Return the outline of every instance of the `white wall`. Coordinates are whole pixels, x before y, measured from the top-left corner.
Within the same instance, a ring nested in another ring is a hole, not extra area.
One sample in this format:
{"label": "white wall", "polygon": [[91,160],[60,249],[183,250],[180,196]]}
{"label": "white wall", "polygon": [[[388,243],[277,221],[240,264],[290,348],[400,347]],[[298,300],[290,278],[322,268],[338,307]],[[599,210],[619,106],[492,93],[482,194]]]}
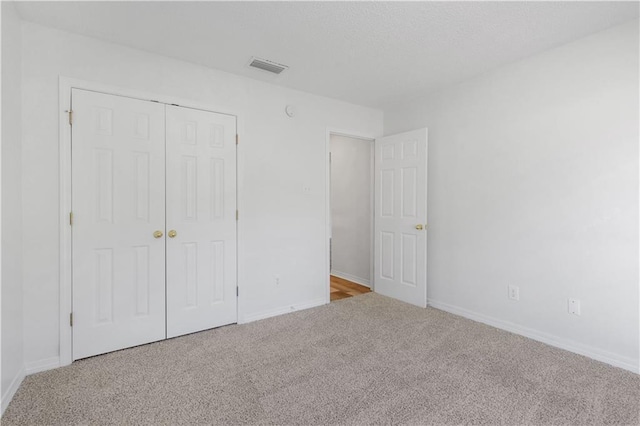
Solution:
{"label": "white wall", "polygon": [[332,263],[331,274],[359,283],[370,287],[371,263],[371,226],[372,214],[371,209],[372,175],[371,166],[373,141],[346,137],[337,135],[330,135],[330,150],[332,155],[331,172],[331,201],[332,247]]}
{"label": "white wall", "polygon": [[12,3],[2,2],[2,124],[1,165],[2,173],[1,180],[2,208],[1,289],[2,311],[1,325],[1,382],[2,408],[3,412],[24,376],[23,358],[22,258],[21,159],[21,34],[20,21]]}
{"label": "white wall", "polygon": [[[429,172],[428,297],[431,304],[545,340],[637,371],[639,353],[638,274],[638,161],[639,94],[638,73],[638,22],[632,22],[501,68],[474,79],[395,108],[385,110],[385,135],[425,126],[429,128]],[[567,297],[581,299],[582,316],[567,314]],[[507,284],[520,286],[520,302],[507,300]]]}
{"label": "white wall", "polygon": [[[382,112],[271,85],[160,56],[114,45],[24,22],[23,27],[23,201],[24,219],[25,357],[28,371],[45,366],[52,366],[58,356],[59,308],[59,250],[58,79],[59,75],[207,103],[239,113],[240,131],[239,160],[239,274],[241,321],[290,311],[292,306],[301,307],[325,303],[327,281],[327,222],[326,127],[351,129],[359,133],[378,135],[382,133]],[[287,103],[296,106],[296,116],[290,119],[283,113]],[[310,193],[302,193],[303,185],[311,188]],[[280,276],[280,285],[275,285],[275,274]]]}

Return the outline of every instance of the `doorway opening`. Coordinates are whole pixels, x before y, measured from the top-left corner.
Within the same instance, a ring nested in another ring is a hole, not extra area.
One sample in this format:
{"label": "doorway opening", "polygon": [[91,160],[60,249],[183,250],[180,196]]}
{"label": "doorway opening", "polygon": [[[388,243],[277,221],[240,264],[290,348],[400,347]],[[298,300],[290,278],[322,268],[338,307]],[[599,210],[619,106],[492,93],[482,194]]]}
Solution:
{"label": "doorway opening", "polygon": [[330,273],[329,286],[331,302],[367,293],[373,291],[373,247],[374,191],[374,139],[366,138],[331,132],[329,136],[330,203],[330,234],[329,267]]}

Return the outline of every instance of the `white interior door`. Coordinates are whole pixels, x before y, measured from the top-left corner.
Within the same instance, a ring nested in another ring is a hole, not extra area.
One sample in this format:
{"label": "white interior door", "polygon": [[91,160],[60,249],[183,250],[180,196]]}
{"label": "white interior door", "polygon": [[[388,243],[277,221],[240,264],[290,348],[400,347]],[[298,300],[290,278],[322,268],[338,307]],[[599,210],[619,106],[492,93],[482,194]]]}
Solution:
{"label": "white interior door", "polygon": [[167,262],[167,338],[237,322],[236,263],[236,120],[233,116],[174,106],[167,106]]}
{"label": "white interior door", "polygon": [[73,217],[72,234],[73,260],[73,360],[166,338],[165,337],[165,238],[154,238],[154,232],[165,230],[165,106],[162,104],[74,89],[71,94],[74,117],[72,129],[72,199]]}
{"label": "white interior door", "polygon": [[375,279],[375,291],[383,295],[395,298],[422,307],[426,307],[427,299],[427,236],[426,232],[427,210],[427,128],[412,131],[375,140],[375,196],[376,204],[374,225],[375,253],[374,269]]}

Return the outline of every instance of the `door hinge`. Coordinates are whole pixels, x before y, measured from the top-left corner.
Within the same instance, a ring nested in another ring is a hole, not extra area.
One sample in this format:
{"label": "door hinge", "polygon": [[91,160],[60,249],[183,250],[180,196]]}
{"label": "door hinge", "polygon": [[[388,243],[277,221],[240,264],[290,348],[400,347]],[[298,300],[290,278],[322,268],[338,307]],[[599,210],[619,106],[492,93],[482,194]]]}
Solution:
{"label": "door hinge", "polygon": [[236,210],[236,221],[240,220],[239,219],[239,212],[240,211]]}
{"label": "door hinge", "polygon": [[239,143],[239,137],[237,133],[236,135],[236,145],[240,144]]}
{"label": "door hinge", "polygon": [[69,223],[71,227],[73,224],[73,214],[71,211],[69,214]]}
{"label": "door hinge", "polygon": [[236,287],[236,295],[238,298],[239,294],[239,287]]}
{"label": "door hinge", "polygon": [[73,110],[69,110],[68,113],[69,125],[72,125],[73,123]]}
{"label": "door hinge", "polygon": [[69,322],[71,327],[73,327],[73,313],[70,313]]}

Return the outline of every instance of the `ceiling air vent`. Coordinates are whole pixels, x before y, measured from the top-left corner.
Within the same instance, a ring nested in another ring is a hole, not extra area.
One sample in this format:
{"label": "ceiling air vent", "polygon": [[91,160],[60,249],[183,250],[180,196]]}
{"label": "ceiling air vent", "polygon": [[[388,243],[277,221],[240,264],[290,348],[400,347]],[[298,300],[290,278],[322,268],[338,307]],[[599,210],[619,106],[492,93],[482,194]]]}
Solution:
{"label": "ceiling air vent", "polygon": [[277,63],[269,60],[253,57],[252,57],[249,63],[249,67],[257,68],[275,74],[279,74],[288,69],[288,66]]}

